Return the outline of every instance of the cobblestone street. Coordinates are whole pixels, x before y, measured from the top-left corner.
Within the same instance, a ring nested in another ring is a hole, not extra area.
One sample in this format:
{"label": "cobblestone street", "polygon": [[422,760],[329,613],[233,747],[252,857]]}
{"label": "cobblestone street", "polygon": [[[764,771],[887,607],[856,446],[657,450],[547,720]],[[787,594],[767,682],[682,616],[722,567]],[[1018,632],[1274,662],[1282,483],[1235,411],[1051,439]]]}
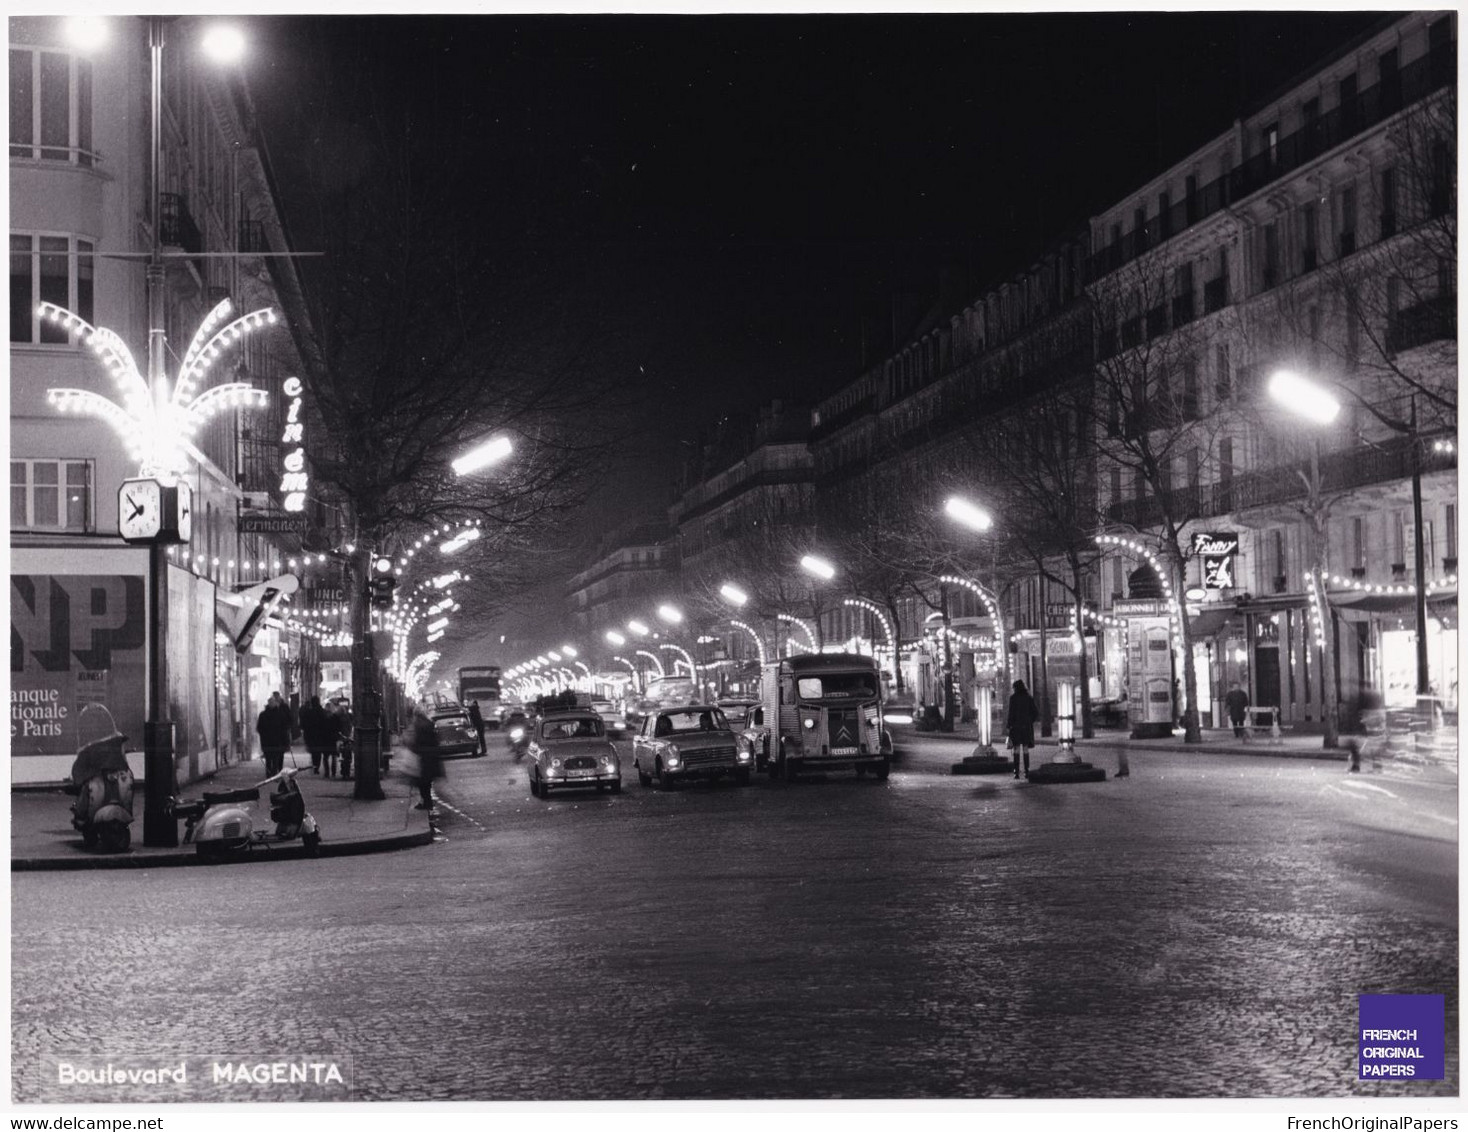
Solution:
{"label": "cobblestone street", "polygon": [[[450,763],[438,844],[388,855],[239,867],[13,876],[13,1096],[20,1101],[75,1099],[46,1075],[57,1054],[185,1057],[228,1052],[260,1061],[326,1053],[352,1062],[350,1099],[1439,1096],[1458,1092],[1457,785],[1381,775],[1365,783],[1331,762],[1134,752],[1130,779],[1065,787],[946,775],[955,746],[909,741],[891,779],[642,789],[627,765],[623,795],[529,796],[524,770],[493,740],[488,758]],[[1447,1081],[1359,1083],[1356,1079],[1357,994],[1444,993],[1447,1006]],[[226,1100],[203,1082],[173,1096]]]}

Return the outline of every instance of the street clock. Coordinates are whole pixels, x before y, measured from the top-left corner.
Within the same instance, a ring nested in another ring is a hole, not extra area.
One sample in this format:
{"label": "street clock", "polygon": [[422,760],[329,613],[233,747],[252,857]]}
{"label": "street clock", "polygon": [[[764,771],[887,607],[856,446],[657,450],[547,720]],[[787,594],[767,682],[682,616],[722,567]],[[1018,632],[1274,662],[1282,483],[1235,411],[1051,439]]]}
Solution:
{"label": "street clock", "polygon": [[191,491],[186,483],[168,487],[152,477],[123,480],[118,497],[119,534],[127,543],[156,544],[187,542],[191,536],[192,520]]}

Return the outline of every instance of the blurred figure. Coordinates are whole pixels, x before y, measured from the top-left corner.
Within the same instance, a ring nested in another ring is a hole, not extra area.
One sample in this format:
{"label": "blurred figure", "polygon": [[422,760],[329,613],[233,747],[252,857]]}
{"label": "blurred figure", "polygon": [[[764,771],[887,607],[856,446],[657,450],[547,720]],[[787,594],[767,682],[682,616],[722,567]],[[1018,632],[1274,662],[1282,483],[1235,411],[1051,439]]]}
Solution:
{"label": "blurred figure", "polygon": [[433,806],[432,787],[433,781],[444,776],[437,732],[431,719],[420,705],[415,710],[413,719],[410,749],[417,755],[419,765],[417,779],[420,801],[414,808],[424,810],[431,810]]}
{"label": "blurred figure", "polygon": [[313,773],[319,774],[322,763],[329,751],[334,751],[337,734],[336,720],[323,708],[317,695],[313,695],[300,711],[300,722],[302,737],[310,755]]}
{"label": "blurred figure", "polygon": [[291,746],[292,719],[290,711],[279,692],[272,693],[267,704],[257,719],[256,729],[260,739],[267,777],[278,774],[283,767],[284,756]]}
{"label": "blurred figure", "polygon": [[478,755],[485,755],[487,751],[485,736],[485,721],[477,701],[471,699],[468,706],[467,713],[478,737]]}

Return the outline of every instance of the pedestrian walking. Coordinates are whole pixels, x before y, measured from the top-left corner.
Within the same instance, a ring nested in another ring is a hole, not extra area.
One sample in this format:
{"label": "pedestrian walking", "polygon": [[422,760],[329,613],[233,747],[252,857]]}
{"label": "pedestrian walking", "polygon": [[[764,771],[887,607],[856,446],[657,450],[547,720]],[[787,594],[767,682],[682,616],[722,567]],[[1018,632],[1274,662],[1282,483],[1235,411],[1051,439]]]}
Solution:
{"label": "pedestrian walking", "polygon": [[1006,720],[1006,732],[1012,752],[1015,779],[1020,777],[1022,759],[1025,776],[1029,774],[1029,753],[1035,744],[1034,727],[1039,717],[1035,702],[1022,680],[1016,680],[1013,685],[1013,693],[1009,699]]}
{"label": "pedestrian walking", "polygon": [[432,720],[421,705],[416,708],[413,716],[410,749],[416,754],[418,763],[417,783],[421,798],[415,809],[431,810],[433,805],[432,782],[444,775],[437,733]]}
{"label": "pedestrian walking", "polygon": [[278,774],[283,767],[284,756],[291,746],[292,719],[290,710],[278,691],[272,693],[265,707],[257,718],[256,730],[259,736],[267,776]]}
{"label": "pedestrian walking", "polygon": [[334,752],[338,732],[336,720],[320,703],[319,696],[313,695],[300,712],[300,723],[303,740],[310,755],[313,773],[319,774],[323,763],[330,752]]}
{"label": "pedestrian walking", "polygon": [[1236,738],[1247,741],[1249,737],[1246,730],[1246,716],[1250,701],[1248,695],[1242,688],[1239,682],[1233,681],[1223,700]]}
{"label": "pedestrian walking", "polygon": [[487,749],[485,735],[485,721],[477,701],[471,699],[468,706],[468,714],[471,722],[475,729],[478,739],[478,756],[486,755]]}

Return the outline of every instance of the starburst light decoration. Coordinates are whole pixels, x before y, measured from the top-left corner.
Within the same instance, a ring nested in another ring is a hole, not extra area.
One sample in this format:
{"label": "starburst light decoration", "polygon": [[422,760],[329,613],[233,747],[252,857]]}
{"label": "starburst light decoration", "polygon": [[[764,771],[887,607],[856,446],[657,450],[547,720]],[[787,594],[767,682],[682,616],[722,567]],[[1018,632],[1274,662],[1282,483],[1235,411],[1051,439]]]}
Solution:
{"label": "starburst light decoration", "polygon": [[39,303],[38,315],[71,330],[96,353],[115,383],[121,403],[86,389],[48,388],[47,400],[61,412],[88,415],[103,419],[115,430],[139,465],[140,474],[170,483],[189,470],[185,445],[212,415],[229,408],[262,408],[268,395],[246,382],[229,382],[214,386],[195,397],[194,391],[213,363],[248,333],[279,321],[271,308],[262,308],[224,323],[234,308],[227,298],[214,307],[199,326],[171,386],[164,376],[152,390],[125,343],[113,330],[95,327],[70,311],[50,302]]}

